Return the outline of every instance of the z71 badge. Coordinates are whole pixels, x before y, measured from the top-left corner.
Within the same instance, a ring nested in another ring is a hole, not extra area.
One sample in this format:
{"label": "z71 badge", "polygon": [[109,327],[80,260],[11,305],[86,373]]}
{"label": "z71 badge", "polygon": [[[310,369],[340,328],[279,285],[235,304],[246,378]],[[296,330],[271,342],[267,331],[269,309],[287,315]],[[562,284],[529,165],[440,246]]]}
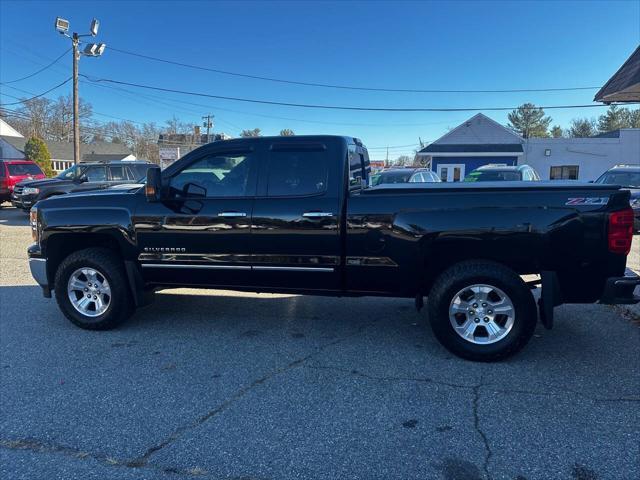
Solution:
{"label": "z71 badge", "polygon": [[574,198],[569,198],[565,205],[607,205],[609,198],[607,197],[578,197]]}

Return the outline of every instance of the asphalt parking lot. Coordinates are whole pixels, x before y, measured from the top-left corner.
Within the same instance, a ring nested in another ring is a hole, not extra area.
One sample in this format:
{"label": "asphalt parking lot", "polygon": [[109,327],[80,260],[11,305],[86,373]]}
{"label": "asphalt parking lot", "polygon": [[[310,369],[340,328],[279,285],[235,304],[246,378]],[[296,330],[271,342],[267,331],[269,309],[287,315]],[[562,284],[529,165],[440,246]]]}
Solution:
{"label": "asphalt parking lot", "polygon": [[[29,274],[25,250],[31,239],[25,215],[7,207],[0,210],[0,364],[1,380],[0,477],[6,479],[282,479],[305,478],[486,480],[583,479],[640,479],[640,325],[629,316],[603,305],[575,305],[558,307],[554,331],[539,328],[528,347],[515,358],[499,364],[478,364],[458,359],[439,346],[410,299],[343,299],[189,290],[166,290],[117,331],[88,333],[73,326],[59,312],[53,300],[44,299]],[[638,270],[640,246],[636,236],[633,263]]]}

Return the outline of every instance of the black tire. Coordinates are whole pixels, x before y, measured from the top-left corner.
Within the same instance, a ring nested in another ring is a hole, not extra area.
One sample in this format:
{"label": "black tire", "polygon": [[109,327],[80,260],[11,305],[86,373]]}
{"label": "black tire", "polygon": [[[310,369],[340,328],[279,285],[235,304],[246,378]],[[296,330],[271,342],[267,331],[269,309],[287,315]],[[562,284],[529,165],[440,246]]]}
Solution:
{"label": "black tire", "polygon": [[[516,353],[526,345],[535,331],[537,320],[537,310],[532,293],[522,279],[512,270],[498,263],[489,261],[465,261],[452,266],[437,278],[428,297],[428,316],[434,334],[444,347],[458,356],[470,360],[488,362],[502,360]],[[466,288],[478,284],[484,284],[496,287],[506,294],[513,305],[514,316],[511,328],[505,336],[494,343],[475,343],[464,338],[456,332],[450,319],[450,307],[459,292]]]}
{"label": "black tire", "polygon": [[[134,309],[128,282],[123,263],[115,253],[105,248],[89,248],[72,253],[61,262],[56,272],[54,286],[55,296],[60,309],[71,322],[81,328],[91,330],[106,330],[114,328],[124,321],[132,314]],[[69,297],[67,286],[71,275],[80,268],[90,268],[99,272],[107,281],[112,291],[106,311],[100,315],[93,317],[84,315],[74,307]]]}

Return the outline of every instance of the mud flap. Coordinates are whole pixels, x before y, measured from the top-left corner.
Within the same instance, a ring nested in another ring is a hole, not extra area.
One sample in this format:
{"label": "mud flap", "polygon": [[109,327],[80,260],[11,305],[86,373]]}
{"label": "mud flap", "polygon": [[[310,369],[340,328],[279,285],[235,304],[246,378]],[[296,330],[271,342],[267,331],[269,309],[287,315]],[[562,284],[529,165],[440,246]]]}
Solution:
{"label": "mud flap", "polygon": [[139,268],[134,261],[125,261],[125,268],[131,293],[136,307],[143,307],[153,302],[153,295],[149,294],[152,292],[145,291],[144,282]]}
{"label": "mud flap", "polygon": [[561,298],[559,284],[556,272],[552,271],[543,271],[541,274],[541,285],[542,283],[541,295],[538,301],[540,320],[546,329],[552,329],[554,321],[554,307],[561,304]]}

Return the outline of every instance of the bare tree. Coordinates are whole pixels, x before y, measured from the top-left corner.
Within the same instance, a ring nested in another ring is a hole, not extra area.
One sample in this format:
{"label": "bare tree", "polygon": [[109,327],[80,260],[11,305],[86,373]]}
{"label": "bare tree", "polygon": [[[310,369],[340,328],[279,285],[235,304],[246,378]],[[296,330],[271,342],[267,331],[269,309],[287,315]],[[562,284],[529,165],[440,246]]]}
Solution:
{"label": "bare tree", "polygon": [[295,134],[293,130],[287,128],[280,130],[280,136],[294,136]]}
{"label": "bare tree", "polygon": [[573,119],[568,130],[568,136],[574,138],[578,138],[591,137],[597,134],[597,128],[595,119],[581,118],[583,119]]}
{"label": "bare tree", "polygon": [[411,157],[407,155],[403,155],[396,158],[396,160],[392,163],[396,166],[402,167],[407,166],[411,166],[413,163],[414,159]]}
{"label": "bare tree", "polygon": [[243,130],[240,134],[241,137],[260,137],[261,135],[261,129],[259,128],[253,128],[255,129],[247,130]]}

